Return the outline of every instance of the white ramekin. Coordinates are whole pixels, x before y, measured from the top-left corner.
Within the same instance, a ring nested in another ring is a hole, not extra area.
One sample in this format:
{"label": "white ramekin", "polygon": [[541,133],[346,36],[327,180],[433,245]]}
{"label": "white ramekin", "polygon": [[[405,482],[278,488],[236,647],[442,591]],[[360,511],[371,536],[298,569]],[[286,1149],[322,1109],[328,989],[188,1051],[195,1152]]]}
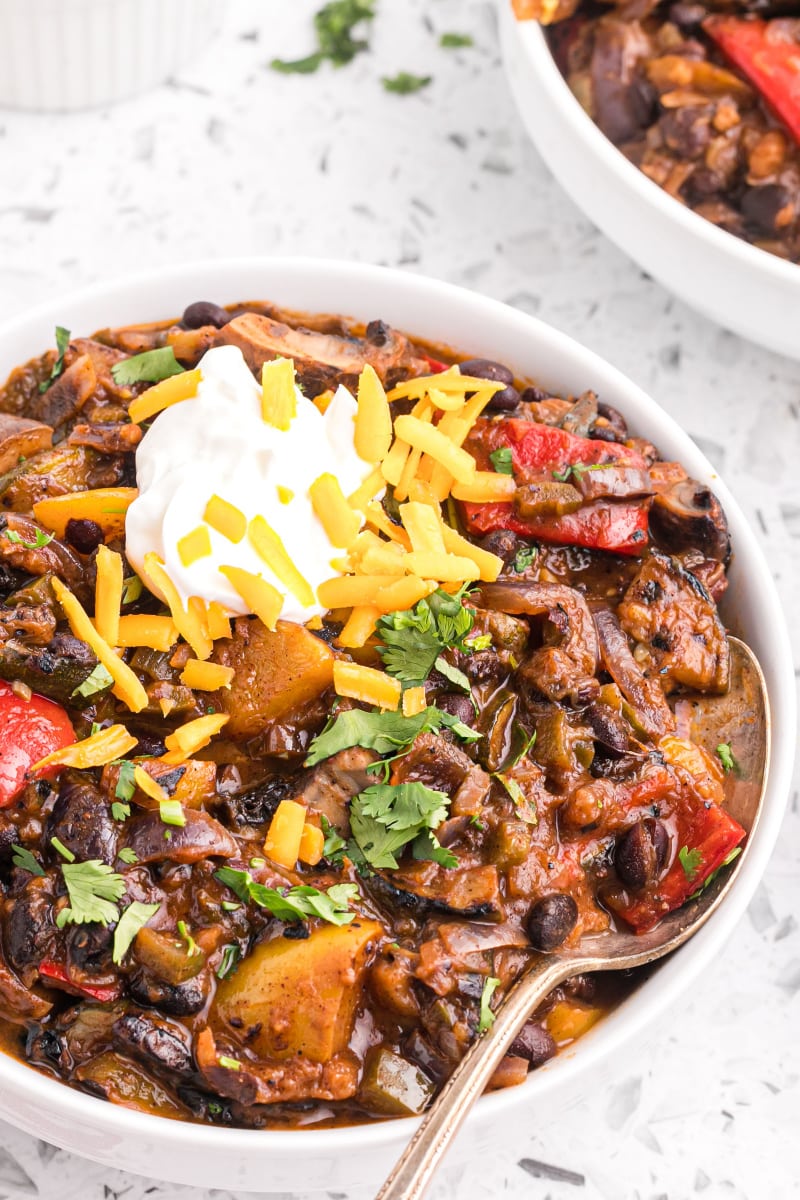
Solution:
{"label": "white ramekin", "polygon": [[[114,280],[48,303],[0,328],[0,381],[17,365],[51,345],[56,323],[84,335],[98,328],[178,316],[191,301],[206,299],[222,304],[262,297],[292,310],[343,313],[364,322],[380,318],[409,333],[507,363],[518,375],[572,395],[592,387],[625,414],[633,431],[651,438],[667,458],[680,460],[694,477],[714,488],[726,511],[735,549],[726,614],[760,657],[771,699],[773,748],[763,813],[727,899],[702,930],[655,971],[575,1045],[531,1074],[522,1086],[492,1093],[479,1100],[447,1161],[471,1161],[502,1150],[510,1155],[532,1128],[542,1129],[581,1094],[608,1087],[637,1055],[653,1022],[674,1028],[674,1001],[706,970],[741,918],[757,887],[778,834],[789,790],[796,742],[794,673],[785,621],[758,541],[730,492],[692,440],[650,397],[613,367],[560,332],[515,309],[467,290],[409,273],[360,264],[318,260],[253,258],[190,264],[124,280]],[[233,1192],[329,1192],[368,1187],[383,1178],[417,1124],[407,1119],[337,1129],[257,1131],[193,1125],[126,1110],[77,1091],[0,1052],[0,1117],[48,1141],[106,1164],[184,1184]]]}
{"label": "white ramekin", "polygon": [[210,39],[223,6],[213,0],[0,0],[0,107],[41,111],[66,111],[100,106],[126,98],[157,85],[199,53]]}
{"label": "white ramekin", "polygon": [[800,266],[762,250],[721,229],[673,198],[624,157],[597,127],[573,95],[555,63],[539,23],[514,20],[510,0],[497,0],[504,61],[509,82],[526,129],[553,175],[594,224],[652,276],[691,307],[742,336],[792,358],[800,359],[798,320],[800,313]]}

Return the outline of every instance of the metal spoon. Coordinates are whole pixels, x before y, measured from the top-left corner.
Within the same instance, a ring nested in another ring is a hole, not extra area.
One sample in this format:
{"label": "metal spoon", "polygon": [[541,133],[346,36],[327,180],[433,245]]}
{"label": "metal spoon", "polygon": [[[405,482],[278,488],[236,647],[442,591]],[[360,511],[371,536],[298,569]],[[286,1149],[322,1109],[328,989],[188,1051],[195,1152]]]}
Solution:
{"label": "metal spoon", "polygon": [[759,664],[745,643],[731,637],[731,687],[725,696],[704,696],[694,699],[689,736],[713,753],[720,743],[731,743],[738,768],[725,776],[726,808],[749,832],[743,851],[729,871],[719,876],[693,900],[663,919],[655,929],[640,935],[620,930],[584,938],[576,948],[553,955],[537,955],[498,1008],[493,1026],[475,1041],[429,1110],[375,1200],[421,1200],[448,1147],[524,1023],[550,991],[570,977],[581,973],[636,968],[669,954],[693,936],[722,903],[746,854],[761,811],[770,752],[770,722],[766,686]]}

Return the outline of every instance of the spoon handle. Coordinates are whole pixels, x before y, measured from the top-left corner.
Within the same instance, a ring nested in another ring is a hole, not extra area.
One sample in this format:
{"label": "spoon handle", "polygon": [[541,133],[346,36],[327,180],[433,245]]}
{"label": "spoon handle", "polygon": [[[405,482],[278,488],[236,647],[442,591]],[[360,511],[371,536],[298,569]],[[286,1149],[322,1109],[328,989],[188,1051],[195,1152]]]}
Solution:
{"label": "spoon handle", "polygon": [[377,1195],[375,1200],[420,1200],[450,1144],[520,1029],[540,1001],[558,984],[581,969],[580,963],[555,957],[542,957],[535,961],[513,987],[499,1008],[492,1027],[476,1039],[422,1120],[416,1132]]}

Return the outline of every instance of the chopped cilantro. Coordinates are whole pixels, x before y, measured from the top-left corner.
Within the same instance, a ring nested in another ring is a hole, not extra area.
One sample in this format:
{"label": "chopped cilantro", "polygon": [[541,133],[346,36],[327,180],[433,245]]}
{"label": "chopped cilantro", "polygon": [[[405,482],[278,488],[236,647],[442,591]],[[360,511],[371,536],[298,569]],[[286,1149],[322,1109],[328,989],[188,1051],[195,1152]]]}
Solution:
{"label": "chopped cilantro", "polygon": [[[126,803],[130,802],[136,790],[135,775],[135,764],[128,760],[121,760],[119,763],[119,773],[117,783],[115,787],[115,797],[120,800]],[[125,815],[129,815],[129,811]]]}
{"label": "chopped cilantro", "polygon": [[61,840],[57,837],[51,837],[51,844],[61,857],[70,863],[75,862],[76,855],[65,846]]}
{"label": "chopped cilantro", "polygon": [[502,446],[493,451],[489,456],[495,471],[502,474],[513,475],[513,465],[511,448],[507,446]]}
{"label": "chopped cilantro", "polygon": [[57,356],[50,373],[49,377],[38,385],[40,395],[47,391],[54,381],[62,374],[64,366],[64,357],[70,341],[70,331],[64,327],[55,326],[55,339],[57,350]]}
{"label": "chopped cilantro", "polygon": [[468,694],[471,694],[471,687],[469,679],[466,674],[449,662],[443,655],[438,655],[434,663],[434,668],[458,689]]}
{"label": "chopped cilantro", "polygon": [[741,847],[737,846],[725,857],[720,866],[710,873],[698,889],[689,896],[690,900],[697,898],[706,890],[719,875],[723,869],[732,863],[741,853]]}
{"label": "chopped cilantro", "polygon": [[321,826],[324,837],[323,852],[323,857],[340,867],[348,845],[323,813],[321,817]]}
{"label": "chopped cilantro", "polygon": [[531,566],[538,553],[538,548],[534,545],[529,545],[518,550],[512,563],[512,569],[517,573],[521,573]]}
{"label": "chopped cilantro", "polygon": [[479,652],[491,648],[492,644],[492,639],[490,634],[483,634],[464,640],[464,647],[473,653]]}
{"label": "chopped cilantro", "polygon": [[160,902],[148,904],[137,901],[133,901],[124,911],[114,931],[112,959],[116,965],[120,965],[128,949],[139,931],[161,907]]}
{"label": "chopped cilantro", "polygon": [[223,950],[222,958],[216,972],[217,978],[221,980],[227,979],[235,970],[241,958],[241,950],[238,944],[232,943],[225,946]]}
{"label": "chopped cilantro", "polygon": [[469,35],[452,32],[446,32],[441,34],[439,44],[441,48],[466,48],[474,46],[473,38]]}
{"label": "chopped cilantro", "polygon": [[568,465],[561,471],[552,470],[552,475],[554,479],[560,482],[567,482],[571,477],[579,481],[583,474],[590,471],[601,470],[606,469],[614,465],[614,463],[605,462],[592,464],[578,463]]}
{"label": "chopped cilantro", "polygon": [[126,358],[112,365],[111,372],[115,383],[121,386],[127,386],[142,382],[156,383],[177,374],[183,373],[185,369],[178,363],[172,346],[166,346]]}
{"label": "chopped cilantro", "polygon": [[354,37],[354,29],[361,22],[374,19],[375,13],[375,0],[330,0],[314,15],[314,24],[318,42],[317,50],[302,58],[294,60],[272,59],[271,69],[284,73],[309,74],[315,72],[324,61],[329,61],[336,67],[346,65],[358,54],[368,49],[369,43],[365,40]]}
{"label": "chopped cilantro", "polygon": [[249,872],[223,866],[214,874],[217,880],[230,888],[244,902],[250,901],[267,910],[283,922],[293,922],[315,916],[335,925],[349,924],[355,916],[348,904],[359,894],[356,884],[337,884],[323,892],[311,886],[294,886],[283,892],[255,882]]}
{"label": "chopped cilantro", "polygon": [[190,933],[184,920],[177,921],[177,930],[180,937],[187,945],[187,956],[190,957],[198,956],[202,953],[199,947]]}
{"label": "chopped cilantro", "polygon": [[132,865],[138,862],[138,857],[132,849],[128,847],[125,847],[119,851],[118,856],[120,860],[128,865]]}
{"label": "chopped cilantro", "polygon": [[678,857],[687,879],[690,883],[696,877],[700,869],[702,862],[702,852],[698,847],[690,850],[686,846],[682,846],[679,851]]}
{"label": "chopped cilantro", "polygon": [[76,689],[70,694],[74,697],[79,695],[87,698],[110,687],[114,681],[112,676],[102,663],[98,663],[92,671]]}
{"label": "chopped cilantro", "polygon": [[114,820],[122,822],[130,816],[131,809],[129,804],[117,801],[113,801],[111,807],[111,813]]}
{"label": "chopped cilantro", "polygon": [[312,766],[341,750],[357,746],[376,750],[379,755],[391,755],[393,759],[405,754],[420,733],[448,728],[464,741],[471,742],[479,740],[481,735],[475,732],[457,718],[433,706],[428,706],[421,713],[406,717],[402,713],[376,710],[370,711],[354,709],[339,713],[312,742],[305,765]]}
{"label": "chopped cilantro", "polygon": [[119,920],[119,911],[116,903],[125,891],[125,880],[109,866],[97,859],[79,863],[64,863],[61,867],[70,903],[57,914],[56,926],[62,929],[67,923],[78,924],[96,922],[110,924]]}
{"label": "chopped cilantro", "polygon": [[394,77],[382,77],[383,88],[388,92],[400,95],[413,94],[427,87],[432,81],[432,77],[417,75],[404,71],[399,71]]}
{"label": "chopped cilantro", "polygon": [[450,647],[470,652],[464,641],[474,625],[474,611],[461,603],[470,585],[465,585],[452,595],[440,588],[430,596],[420,601],[410,610],[392,612],[381,617],[377,623],[377,633],[383,644],[378,649],[386,670],[408,686],[420,686],[434,668],[441,669],[437,661],[444,650]]}
{"label": "chopped cilantro", "polygon": [[720,743],[716,748],[716,753],[719,758],[725,773],[736,770],[738,764],[732,752],[731,743]]}
{"label": "chopped cilantro", "polygon": [[412,852],[418,859],[431,859],[447,867],[457,866],[457,857],[440,846],[433,832],[447,816],[451,799],[445,793],[428,788],[418,782],[396,784],[373,784],[352,799],[350,815],[354,842],[370,866],[377,868],[397,868],[396,854],[412,843]]}
{"label": "chopped cilantro", "polygon": [[28,871],[35,876],[44,876],[45,872],[37,860],[28,849],[15,843],[12,847],[12,865]]}
{"label": "chopped cilantro", "polygon": [[46,534],[42,529],[36,529],[35,540],[32,542],[23,539],[20,534],[13,530],[5,530],[4,535],[10,543],[21,545],[24,549],[33,550],[45,547],[54,539],[54,533]]}
{"label": "chopped cilantro", "polygon": [[239,1072],[241,1069],[241,1065],[240,1061],[231,1057],[222,1055],[218,1059],[219,1065],[227,1069]]}
{"label": "chopped cilantro", "polygon": [[490,1002],[496,989],[500,983],[499,978],[489,976],[485,981],[480,1000],[480,1014],[478,1028],[478,1032],[482,1033],[488,1030],[493,1025],[496,1018],[490,1006]]}

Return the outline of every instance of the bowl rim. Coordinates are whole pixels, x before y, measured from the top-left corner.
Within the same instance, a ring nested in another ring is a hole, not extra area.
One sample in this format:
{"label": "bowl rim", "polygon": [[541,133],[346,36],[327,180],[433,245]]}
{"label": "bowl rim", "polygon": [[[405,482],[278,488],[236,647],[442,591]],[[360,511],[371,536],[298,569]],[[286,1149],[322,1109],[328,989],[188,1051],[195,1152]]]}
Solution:
{"label": "bowl rim", "polygon": [[561,72],[549,47],[543,26],[534,19],[516,19],[510,7],[510,0],[497,0],[501,6],[508,6],[506,20],[517,29],[520,42],[542,87],[546,89],[568,123],[578,142],[603,160],[604,165],[618,176],[628,189],[636,193],[643,203],[656,209],[662,217],[693,237],[705,238],[717,252],[739,260],[745,270],[773,276],[777,282],[800,286],[800,263],[793,263],[759,247],[717,226],[669,194],[626,158],[622,152],[600,129],[580,104]]}
{"label": "bowl rim", "polygon": [[[735,526],[739,556],[761,572],[761,600],[767,611],[776,675],[773,711],[781,704],[782,724],[794,725],[795,696],[791,649],[782,609],[759,542],[725,483],[673,417],[617,368],[555,327],[495,299],[437,279],[383,266],[297,256],[210,258],[134,274],[56,296],[0,324],[0,378],[5,379],[5,347],[16,338],[58,324],[67,308],[79,309],[117,300],[150,305],[139,320],[157,320],[161,289],[216,287],[225,292],[241,287],[236,296],[218,295],[224,304],[246,297],[250,282],[277,292],[288,284],[312,289],[316,281],[329,285],[345,281],[352,294],[389,288],[416,306],[423,298],[444,311],[451,305],[462,325],[472,317],[505,327],[523,344],[526,336],[569,360],[570,370],[605,379],[606,393],[618,404],[644,408],[655,425],[682,445],[681,455],[695,473],[711,480]],[[491,1122],[556,1088],[563,1088],[636,1037],[690,987],[730,935],[759,883],[777,837],[789,792],[795,746],[773,742],[767,802],[750,851],[724,904],[699,933],[658,968],[659,985],[642,1004],[639,988],[577,1043],[531,1074],[525,1084],[483,1096],[467,1120]],[[140,1139],[159,1151],[193,1151],[211,1139],[215,1153],[225,1157],[246,1154],[266,1163],[272,1155],[304,1153],[315,1157],[357,1150],[374,1151],[393,1147],[413,1133],[419,1119],[403,1118],[349,1126],[287,1130],[230,1129],[150,1115],[98,1100],[0,1051],[0,1088],[66,1119],[63,1139],[48,1131],[48,1138],[78,1153],[108,1161],[108,1153],[78,1148],[70,1136],[69,1121],[121,1139]],[[11,357],[9,370],[29,357],[27,351],[20,361]],[[426,336],[405,323],[410,336]],[[13,1123],[14,1111],[4,1114]]]}

